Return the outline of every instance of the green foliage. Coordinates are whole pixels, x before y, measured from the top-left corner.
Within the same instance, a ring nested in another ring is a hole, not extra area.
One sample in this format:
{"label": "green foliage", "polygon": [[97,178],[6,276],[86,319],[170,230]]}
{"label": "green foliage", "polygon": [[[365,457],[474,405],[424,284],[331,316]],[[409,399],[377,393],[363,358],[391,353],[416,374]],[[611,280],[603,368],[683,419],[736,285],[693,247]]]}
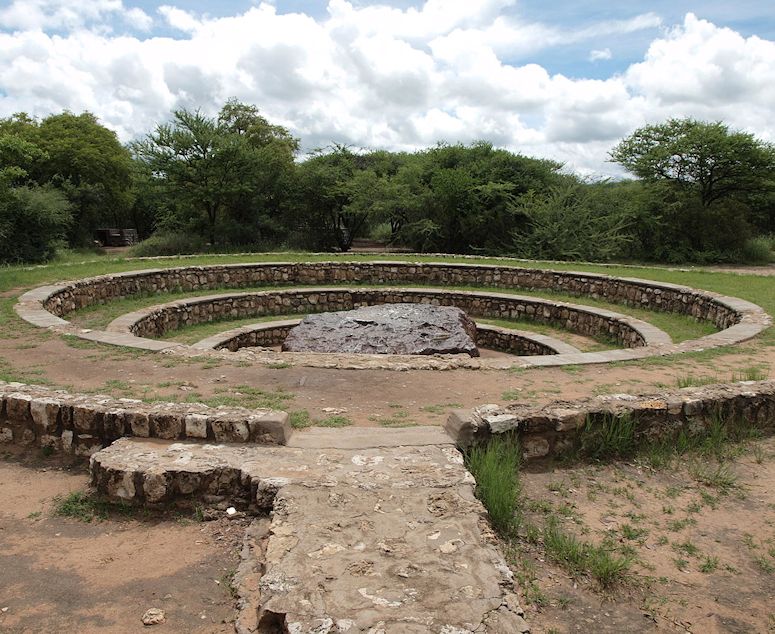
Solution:
{"label": "green foliage", "polygon": [[289,413],[290,425],[295,429],[303,429],[311,426],[314,424],[310,416],[309,412],[306,410],[297,410]]}
{"label": "green foliage", "polygon": [[126,226],[128,211],[131,205],[131,158],[129,152],[119,142],[114,132],[102,126],[91,113],[85,112],[79,115],[66,112],[48,116],[39,122],[22,113],[0,121],[0,171],[16,170],[16,184],[38,185],[59,190],[70,202],[73,220],[68,223],[68,239],[72,246],[90,244],[95,230],[100,226]]}
{"label": "green foliage", "polygon": [[253,106],[230,100],[222,109],[217,118],[208,117],[198,111],[179,110],[174,112],[172,121],[159,126],[143,140],[132,145],[136,158],[145,165],[146,174],[152,174],[165,200],[165,210],[159,221],[160,226],[169,230],[185,230],[205,237],[212,243],[249,243],[258,240],[264,227],[278,221],[293,166],[293,158],[298,142],[283,128],[269,124]]}
{"label": "green foliage", "polygon": [[25,187],[9,188],[0,183],[0,262],[7,263],[40,262],[50,259],[54,254],[57,248],[63,245],[67,229],[72,220],[70,204],[62,193],[51,187]]}
{"label": "green foliage", "polygon": [[739,193],[756,190],[772,179],[772,171],[775,166],[775,154],[773,147],[758,140],[749,133],[731,131],[721,122],[709,123],[686,118],[682,119],[670,119],[664,123],[644,126],[620,142],[610,153],[612,159],[640,178],[655,181],[668,181],[696,195],[704,207]]}
{"label": "green foliage", "polygon": [[132,255],[138,257],[163,256],[191,254],[203,251],[205,247],[205,243],[203,238],[195,234],[179,231],[177,232],[159,232],[135,246],[131,250]]}
{"label": "green foliage", "polygon": [[631,566],[633,561],[631,557],[624,555],[617,555],[613,550],[611,544],[605,543],[598,545],[580,540],[571,534],[562,530],[556,518],[550,516],[542,532],[543,542],[547,555],[575,575],[584,574],[589,574],[599,583],[602,588],[609,588],[624,577]]}
{"label": "green foliage", "polygon": [[603,183],[591,185],[569,180],[563,184],[542,192],[532,191],[519,199],[518,209],[528,220],[527,229],[520,231],[512,231],[514,255],[524,258],[599,261],[607,261],[626,254],[626,246],[633,239],[628,230],[632,222],[633,212],[626,198],[622,197],[622,188]]}
{"label": "green foliage", "polygon": [[635,257],[672,262],[692,261],[739,261],[745,252],[746,239],[754,232],[771,230],[775,205],[775,182],[771,176],[775,167],[775,149],[749,134],[730,130],[723,123],[709,123],[688,119],[671,119],[663,123],[642,127],[620,142],[610,153],[612,159],[643,180],[645,187],[639,230],[641,250]]}
{"label": "green foliage", "polygon": [[598,420],[587,419],[578,436],[578,451],[580,456],[600,460],[625,459],[633,456],[637,450],[636,435],[636,422],[631,416],[627,415],[606,414]]}
{"label": "green foliage", "polygon": [[503,536],[513,535],[520,522],[518,511],[520,488],[519,476],[520,452],[518,441],[512,437],[493,437],[484,445],[472,447],[466,454],[466,466],[477,481],[477,495],[487,510],[494,528]]}
{"label": "green foliage", "polygon": [[101,521],[107,519],[110,513],[117,513],[124,516],[130,516],[136,509],[125,503],[112,503],[103,501],[85,492],[75,491],[63,497],[56,497],[53,512],[56,516],[76,519],[84,522]]}
{"label": "green foliage", "polygon": [[315,424],[320,427],[336,428],[350,426],[353,424],[351,420],[344,416],[339,415],[335,415],[322,419]]}
{"label": "green foliage", "polygon": [[745,264],[760,265],[764,265],[769,263],[775,261],[775,239],[771,236],[759,236],[747,240],[743,245],[741,255],[741,259]]}

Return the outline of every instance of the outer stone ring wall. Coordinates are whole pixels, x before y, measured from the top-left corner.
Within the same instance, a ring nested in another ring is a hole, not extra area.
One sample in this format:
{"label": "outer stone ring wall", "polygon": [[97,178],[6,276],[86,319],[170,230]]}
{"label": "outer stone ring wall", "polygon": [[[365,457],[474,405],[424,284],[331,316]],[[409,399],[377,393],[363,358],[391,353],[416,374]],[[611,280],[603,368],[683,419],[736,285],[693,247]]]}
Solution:
{"label": "outer stone ring wall", "polygon": [[[91,305],[141,294],[223,288],[241,288],[268,285],[320,284],[356,282],[371,284],[415,283],[537,289],[545,289],[606,299],[614,302],[689,315],[715,324],[721,331],[696,340],[671,345],[664,341],[657,344],[633,333],[644,330],[620,327],[614,335],[626,345],[642,347],[593,353],[567,353],[533,356],[508,365],[558,365],[574,363],[598,363],[694,350],[737,343],[753,337],[771,324],[771,319],[761,308],[747,301],[672,284],[594,274],[486,265],[394,262],[318,262],[314,263],[260,263],[144,270],[85,279],[73,282],[37,288],[23,295],[15,308],[21,317],[34,324],[96,341],[153,350],[172,349],[183,352],[192,348],[180,344],[141,338],[119,329],[104,331],[83,331],[61,318],[70,312]],[[330,365],[308,355],[295,361],[309,365]],[[585,312],[601,315],[608,312],[581,306]],[[530,301],[560,306],[559,302],[526,298]],[[283,360],[291,362],[290,353],[283,353]],[[489,367],[486,363],[466,367]]]}

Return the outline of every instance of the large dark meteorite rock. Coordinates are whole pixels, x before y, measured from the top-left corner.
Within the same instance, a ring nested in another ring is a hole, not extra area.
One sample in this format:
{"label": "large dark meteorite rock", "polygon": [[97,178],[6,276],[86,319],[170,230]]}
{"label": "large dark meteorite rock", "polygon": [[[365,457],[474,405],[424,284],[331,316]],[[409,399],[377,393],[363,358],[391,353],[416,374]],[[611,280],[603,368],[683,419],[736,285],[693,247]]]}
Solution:
{"label": "large dark meteorite rock", "polygon": [[303,352],[390,354],[411,354],[420,355],[466,353],[474,357],[480,356],[476,344],[476,325],[461,309],[453,307],[443,307],[424,304],[387,304],[361,308],[357,310],[310,315],[291,331],[282,346],[283,351]]}

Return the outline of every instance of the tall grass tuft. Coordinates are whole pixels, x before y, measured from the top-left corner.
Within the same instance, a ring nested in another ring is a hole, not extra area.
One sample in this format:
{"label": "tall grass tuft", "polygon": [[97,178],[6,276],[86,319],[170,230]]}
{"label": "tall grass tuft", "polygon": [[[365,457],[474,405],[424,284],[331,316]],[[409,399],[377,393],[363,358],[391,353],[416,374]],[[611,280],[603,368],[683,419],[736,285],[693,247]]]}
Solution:
{"label": "tall grass tuft", "polygon": [[606,414],[598,422],[588,418],[580,432],[578,439],[580,456],[600,460],[624,459],[632,457],[637,452],[636,433],[636,423],[633,417],[628,414],[619,415],[613,414]]}
{"label": "tall grass tuft", "polygon": [[467,467],[476,479],[477,485],[477,495],[487,509],[493,526],[499,534],[505,537],[515,533],[520,521],[519,510],[520,482],[519,478],[520,450],[517,438],[510,437],[493,437],[485,444],[472,447],[466,454]]}

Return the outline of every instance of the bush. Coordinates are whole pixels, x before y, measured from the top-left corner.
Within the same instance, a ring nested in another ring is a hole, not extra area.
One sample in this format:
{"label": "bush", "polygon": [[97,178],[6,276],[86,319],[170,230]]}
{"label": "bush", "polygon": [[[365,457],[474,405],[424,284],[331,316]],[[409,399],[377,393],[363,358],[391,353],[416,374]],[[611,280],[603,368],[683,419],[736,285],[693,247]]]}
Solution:
{"label": "bush", "polygon": [[631,220],[631,212],[619,190],[604,183],[592,185],[572,182],[552,188],[545,193],[530,192],[520,199],[520,210],[530,220],[527,231],[512,231],[514,255],[532,259],[606,261],[622,256],[632,238],[628,230]]}
{"label": "bush", "polygon": [[4,188],[0,195],[0,262],[7,263],[40,262],[50,259],[63,244],[67,229],[72,220],[71,206],[63,194],[53,188],[45,187],[20,187],[16,188]]}
{"label": "bush", "polygon": [[771,236],[761,236],[747,240],[743,246],[741,256],[742,261],[747,264],[767,264],[772,261],[775,261],[775,237]]}
{"label": "bush", "polygon": [[179,255],[184,255],[197,253],[205,250],[205,243],[203,238],[197,235],[179,232],[170,232],[168,233],[158,233],[143,241],[131,249],[131,255],[139,257],[145,257]]}

